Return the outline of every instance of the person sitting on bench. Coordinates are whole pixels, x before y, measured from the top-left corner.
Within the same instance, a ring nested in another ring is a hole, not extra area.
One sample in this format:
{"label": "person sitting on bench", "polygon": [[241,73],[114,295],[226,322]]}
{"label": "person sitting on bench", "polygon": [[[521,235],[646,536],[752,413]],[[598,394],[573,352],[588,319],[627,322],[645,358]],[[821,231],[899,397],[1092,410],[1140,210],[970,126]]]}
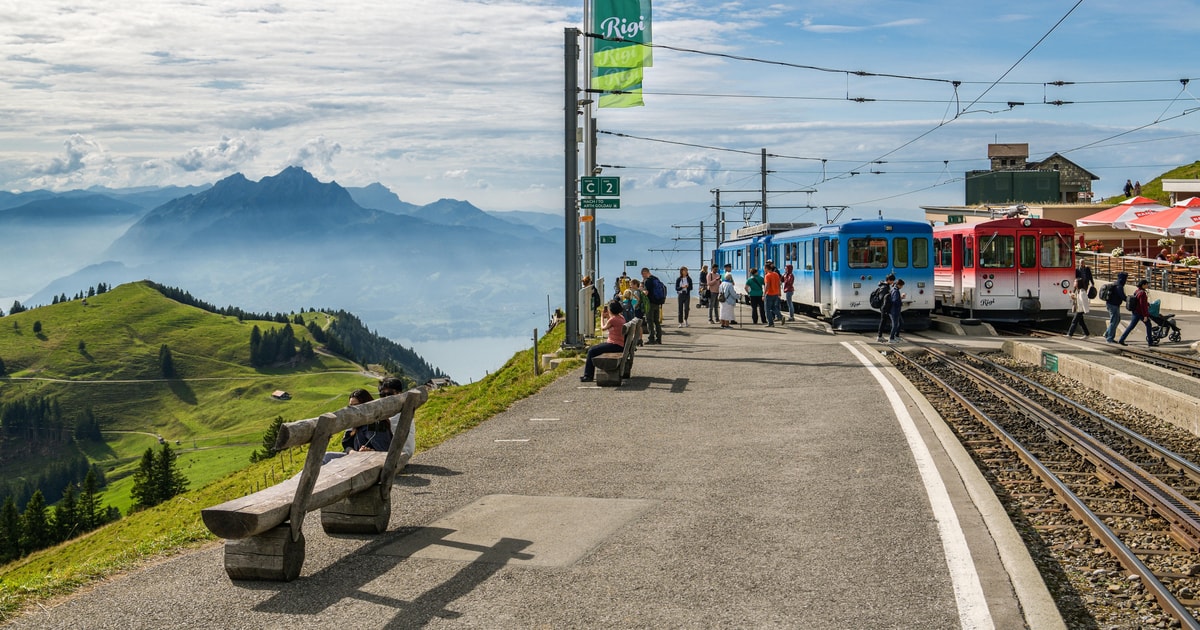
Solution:
{"label": "person sitting on bench", "polygon": [[622,315],[623,308],[620,302],[612,301],[604,312],[601,328],[607,331],[607,342],[598,344],[588,350],[587,357],[585,364],[584,375],[580,378],[580,382],[593,382],[595,374],[594,358],[600,354],[611,353],[620,353],[624,351],[625,338],[623,328],[626,322]]}
{"label": "person sitting on bench", "polygon": [[[326,453],[323,459],[323,464],[353,452],[367,452],[372,451],[387,452],[392,436],[391,424],[387,420],[376,423],[353,428],[344,433],[342,441],[343,453],[330,452]],[[347,406],[354,406],[375,400],[366,389],[358,389],[351,392]]]}

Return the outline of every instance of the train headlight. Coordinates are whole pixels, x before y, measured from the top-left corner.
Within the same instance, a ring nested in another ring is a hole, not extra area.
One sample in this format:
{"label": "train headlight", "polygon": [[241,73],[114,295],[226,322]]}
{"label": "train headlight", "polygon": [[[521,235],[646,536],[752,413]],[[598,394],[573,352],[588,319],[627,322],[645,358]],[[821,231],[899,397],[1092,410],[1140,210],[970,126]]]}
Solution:
{"label": "train headlight", "polygon": [[1026,219],[1023,219],[1022,224],[1025,228],[1031,226],[1032,221],[1028,218],[1024,218]]}
{"label": "train headlight", "polygon": [[988,280],[984,282],[984,287],[989,290],[993,288],[994,287],[994,283],[992,280]]}
{"label": "train headlight", "polygon": [[1070,283],[1069,280],[1065,279],[1061,281],[1060,285],[1063,289],[1067,289],[1068,288]]}

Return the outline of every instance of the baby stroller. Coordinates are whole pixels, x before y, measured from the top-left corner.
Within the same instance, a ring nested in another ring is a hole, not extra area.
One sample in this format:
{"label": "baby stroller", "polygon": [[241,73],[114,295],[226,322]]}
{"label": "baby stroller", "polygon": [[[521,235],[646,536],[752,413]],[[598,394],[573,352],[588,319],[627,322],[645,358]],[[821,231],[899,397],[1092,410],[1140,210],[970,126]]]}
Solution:
{"label": "baby stroller", "polygon": [[1151,332],[1155,342],[1160,341],[1165,337],[1174,342],[1180,341],[1182,337],[1181,330],[1174,321],[1175,314],[1170,314],[1162,315],[1160,312],[1160,300],[1156,300],[1150,303],[1149,313],[1152,324]]}

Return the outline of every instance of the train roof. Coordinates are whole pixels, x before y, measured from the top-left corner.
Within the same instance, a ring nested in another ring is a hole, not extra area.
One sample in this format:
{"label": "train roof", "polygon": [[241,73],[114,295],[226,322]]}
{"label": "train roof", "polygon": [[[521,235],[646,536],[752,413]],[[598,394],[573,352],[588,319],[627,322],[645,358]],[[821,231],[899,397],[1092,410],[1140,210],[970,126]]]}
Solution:
{"label": "train roof", "polygon": [[974,223],[950,224],[934,227],[935,233],[942,233],[997,229],[1037,228],[1070,229],[1074,228],[1072,224],[1047,219],[1022,217],[998,219]]}
{"label": "train roof", "polygon": [[[881,219],[853,219],[844,222],[820,225],[791,230],[770,235],[773,241],[793,237],[824,233],[839,234],[875,234],[899,229],[907,233],[918,232],[929,234],[932,230],[931,224],[924,221]],[[753,242],[756,238],[763,240],[762,235],[754,238],[733,238],[722,243],[721,248],[727,245]]]}

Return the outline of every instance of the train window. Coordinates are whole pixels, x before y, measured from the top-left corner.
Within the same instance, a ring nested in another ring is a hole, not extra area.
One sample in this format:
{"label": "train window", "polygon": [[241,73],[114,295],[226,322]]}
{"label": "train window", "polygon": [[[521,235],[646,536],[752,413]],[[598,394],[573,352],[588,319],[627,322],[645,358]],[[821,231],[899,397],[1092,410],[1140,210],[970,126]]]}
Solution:
{"label": "train window", "polygon": [[964,246],[963,265],[964,268],[974,268],[974,255],[975,250],[973,237],[968,236],[963,239]]}
{"label": "train window", "polygon": [[1041,256],[1041,267],[1046,268],[1067,268],[1073,266],[1072,257],[1072,247],[1069,240],[1057,235],[1042,235]]}
{"label": "train window", "polygon": [[930,263],[929,260],[929,240],[925,238],[914,238],[912,244],[912,262],[914,268],[928,268]]}
{"label": "train window", "polygon": [[887,239],[881,238],[864,237],[866,238],[848,238],[848,267],[853,268],[886,268],[888,264]]}
{"label": "train window", "polygon": [[1023,268],[1032,268],[1037,266],[1037,256],[1038,252],[1037,239],[1036,235],[1020,235],[1020,266]]}
{"label": "train window", "polygon": [[745,269],[744,260],[744,250],[740,249],[736,251],[734,269]]}
{"label": "train window", "polygon": [[838,271],[838,255],[839,239],[830,239],[828,242],[826,270],[832,272]]}
{"label": "train window", "polygon": [[908,238],[898,237],[893,239],[892,245],[893,247],[893,266],[896,268],[907,268],[909,261],[909,255]]}
{"label": "train window", "polygon": [[1015,241],[1013,235],[1005,235],[993,234],[981,242],[979,253],[980,266],[984,268],[1010,268],[1014,267],[1015,247]]}
{"label": "train window", "polygon": [[952,267],[953,263],[952,258],[952,238],[943,238],[936,241],[938,260],[938,266],[943,267]]}

